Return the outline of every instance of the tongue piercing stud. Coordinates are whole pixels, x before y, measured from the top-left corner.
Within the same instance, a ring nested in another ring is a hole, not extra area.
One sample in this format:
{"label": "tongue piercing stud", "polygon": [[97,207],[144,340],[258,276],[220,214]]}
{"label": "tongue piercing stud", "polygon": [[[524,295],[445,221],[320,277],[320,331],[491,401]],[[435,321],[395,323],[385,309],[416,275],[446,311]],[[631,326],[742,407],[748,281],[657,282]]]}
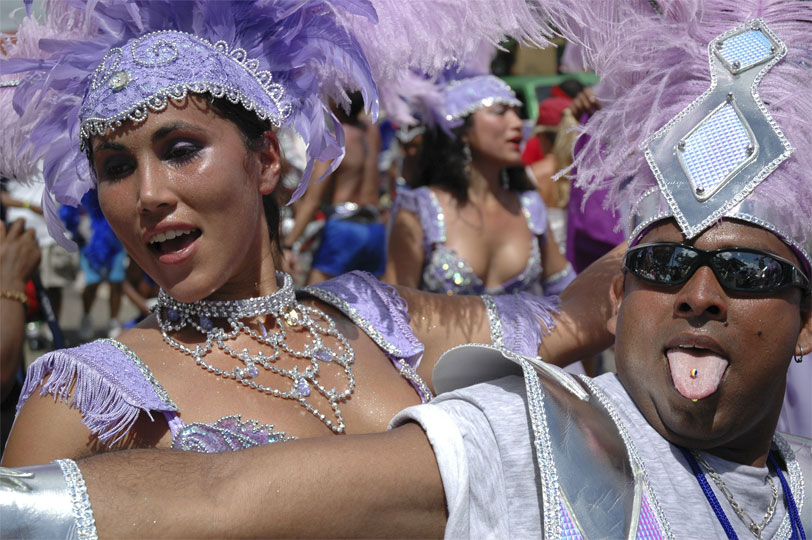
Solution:
{"label": "tongue piercing stud", "polygon": [[694,379],[698,376],[698,369],[695,368],[690,371],[690,376],[693,380]]}
{"label": "tongue piercing stud", "polygon": [[696,402],[698,402],[698,399],[697,398],[693,398],[691,401],[695,403]]}

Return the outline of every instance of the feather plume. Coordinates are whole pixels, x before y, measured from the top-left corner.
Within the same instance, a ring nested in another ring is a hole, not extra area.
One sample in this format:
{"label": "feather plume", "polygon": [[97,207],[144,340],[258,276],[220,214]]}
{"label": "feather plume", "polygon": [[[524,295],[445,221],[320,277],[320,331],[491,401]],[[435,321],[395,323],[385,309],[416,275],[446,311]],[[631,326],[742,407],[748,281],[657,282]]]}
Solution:
{"label": "feather plume", "polygon": [[[608,189],[608,204],[624,211],[656,182],[639,149],[646,139],[704,92],[711,84],[707,55],[708,43],[717,36],[749,20],[761,17],[788,48],[787,56],[775,65],[759,84],[758,91],[768,110],[796,151],[760,184],[750,198],[770,201],[775,208],[791,209],[800,216],[812,216],[812,183],[808,179],[812,164],[812,132],[807,125],[812,115],[812,49],[809,38],[812,31],[812,3],[801,0],[684,0],[581,2],[539,0],[545,14],[562,36],[583,46],[584,62],[599,74],[607,94],[601,110],[594,114],[583,130],[590,138],[576,158],[577,183],[591,193],[604,188]],[[797,237],[812,238],[812,219],[796,219],[797,231],[787,231]]]}

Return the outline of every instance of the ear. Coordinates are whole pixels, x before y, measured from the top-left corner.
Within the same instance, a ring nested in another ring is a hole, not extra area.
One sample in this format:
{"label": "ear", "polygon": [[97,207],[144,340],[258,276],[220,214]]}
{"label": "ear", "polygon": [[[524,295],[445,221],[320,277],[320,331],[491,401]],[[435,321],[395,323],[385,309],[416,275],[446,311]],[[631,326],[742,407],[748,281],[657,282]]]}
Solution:
{"label": "ear", "polygon": [[606,325],[607,329],[611,334],[616,336],[617,321],[619,310],[623,300],[625,291],[625,272],[620,272],[614,276],[610,290],[610,301],[612,305],[612,315],[607,321]]}
{"label": "ear", "polygon": [[260,161],[260,167],[259,190],[262,195],[270,194],[275,188],[280,178],[282,159],[281,151],[278,140],[272,131],[266,131],[263,135],[263,144],[258,153]]}
{"label": "ear", "polygon": [[812,294],[806,293],[802,299],[801,320],[802,324],[796,344],[795,350],[795,354],[802,354],[807,355],[812,353]]}

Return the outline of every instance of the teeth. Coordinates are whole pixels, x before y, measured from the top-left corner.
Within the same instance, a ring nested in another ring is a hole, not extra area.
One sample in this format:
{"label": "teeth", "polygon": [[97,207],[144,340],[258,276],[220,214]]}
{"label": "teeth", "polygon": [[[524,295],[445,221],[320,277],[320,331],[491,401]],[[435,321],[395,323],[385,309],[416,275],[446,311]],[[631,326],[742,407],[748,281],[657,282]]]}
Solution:
{"label": "teeth", "polygon": [[171,230],[164,233],[160,233],[156,235],[151,239],[149,243],[153,244],[162,242],[176,238],[185,234],[189,234],[193,231],[185,230]]}

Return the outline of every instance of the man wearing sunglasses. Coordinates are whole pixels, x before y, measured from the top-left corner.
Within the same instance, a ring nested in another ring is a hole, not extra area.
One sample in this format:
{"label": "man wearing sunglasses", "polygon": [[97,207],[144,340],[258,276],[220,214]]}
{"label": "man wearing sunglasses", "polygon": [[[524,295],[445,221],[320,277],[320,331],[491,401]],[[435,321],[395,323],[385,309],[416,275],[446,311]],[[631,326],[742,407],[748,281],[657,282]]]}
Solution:
{"label": "man wearing sunglasses", "polygon": [[[698,13],[662,10],[657,3],[620,3],[612,20],[586,1],[573,4],[567,15],[591,22],[578,36],[605,82],[625,88],[585,126],[595,142],[576,161],[581,178],[617,178],[614,203],[630,216],[629,250],[611,288],[615,309],[607,324],[615,339],[617,374],[576,379],[536,359],[478,345],[453,349],[439,362],[433,382],[439,392],[495,376],[503,366],[520,366],[523,377],[509,376],[442,394],[431,403],[401,411],[386,434],[294,441],[217,456],[165,451],[117,452],[80,461],[78,466],[48,467],[7,472],[5,481],[19,490],[0,492],[5,522],[30,527],[72,527],[71,503],[77,524],[89,532],[94,519],[102,536],[183,537],[403,537],[444,535],[449,538],[805,538],[812,526],[812,445],[809,440],[775,434],[788,369],[812,347],[812,309],[809,278],[812,265],[812,139],[806,124],[810,118],[808,24],[786,13],[809,5],[791,0],[761,5],[762,21],[731,7]],[[563,332],[580,330],[563,319],[544,345],[551,351]],[[634,70],[642,61],[634,49],[646,45],[646,74]],[[614,41],[604,38],[620,19],[623,31]],[[629,128],[633,126],[664,126],[653,134]],[[608,145],[619,132],[631,140]],[[696,99],[698,81],[710,88]],[[640,107],[641,96],[649,97],[653,106]]]}

